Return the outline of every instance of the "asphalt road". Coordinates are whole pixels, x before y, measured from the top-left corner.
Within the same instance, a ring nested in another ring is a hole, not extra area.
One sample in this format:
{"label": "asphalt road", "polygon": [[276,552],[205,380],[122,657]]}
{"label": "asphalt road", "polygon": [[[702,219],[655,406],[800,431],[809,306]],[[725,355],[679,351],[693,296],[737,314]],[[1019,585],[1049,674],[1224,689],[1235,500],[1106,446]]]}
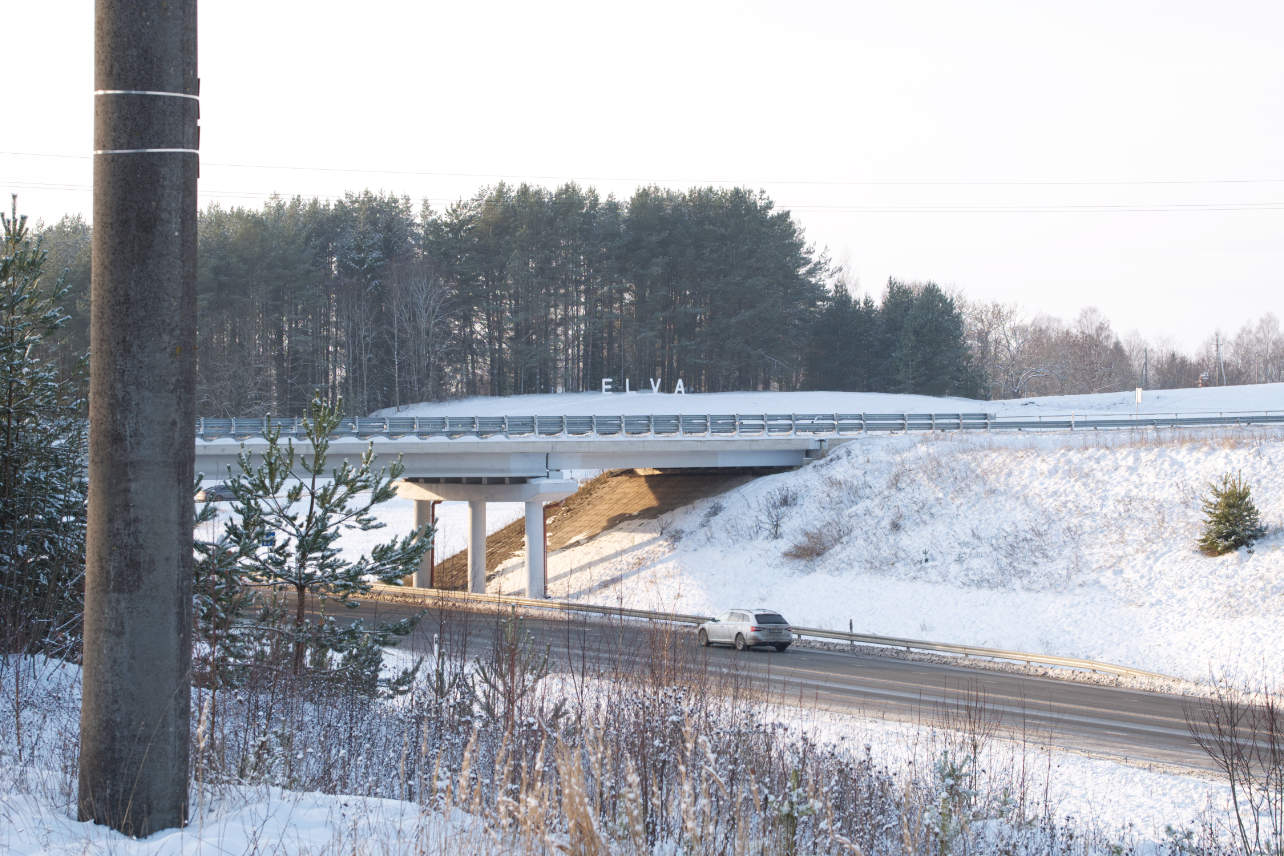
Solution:
{"label": "asphalt road", "polygon": [[[606,621],[579,616],[545,618],[525,615],[522,628],[549,654],[553,669],[597,669],[600,673],[638,676],[657,669],[684,669],[690,675],[707,674],[724,687],[736,686],[790,704],[908,721],[950,725],[968,717],[981,719],[1006,736],[1107,757],[1206,771],[1215,770],[1211,760],[1190,734],[1188,716],[1202,722],[1201,701],[1185,697],[947,664],[916,661],[795,645],[782,654],[768,648],[741,653],[728,648],[700,648],[693,628],[676,626],[662,632],[646,622]],[[450,649],[470,657],[483,656],[497,643],[501,614],[493,609],[478,611],[432,606],[403,646],[425,651],[435,637]],[[404,604],[367,602],[355,615],[390,619],[418,611]]]}

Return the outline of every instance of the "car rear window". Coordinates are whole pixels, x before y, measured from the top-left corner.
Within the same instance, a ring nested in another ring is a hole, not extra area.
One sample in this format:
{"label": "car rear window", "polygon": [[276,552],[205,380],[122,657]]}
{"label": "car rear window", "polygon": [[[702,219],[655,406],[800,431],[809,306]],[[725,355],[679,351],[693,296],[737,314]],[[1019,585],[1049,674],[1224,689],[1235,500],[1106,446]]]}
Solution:
{"label": "car rear window", "polygon": [[784,617],[776,613],[757,613],[755,616],[755,623],[762,624],[788,624]]}

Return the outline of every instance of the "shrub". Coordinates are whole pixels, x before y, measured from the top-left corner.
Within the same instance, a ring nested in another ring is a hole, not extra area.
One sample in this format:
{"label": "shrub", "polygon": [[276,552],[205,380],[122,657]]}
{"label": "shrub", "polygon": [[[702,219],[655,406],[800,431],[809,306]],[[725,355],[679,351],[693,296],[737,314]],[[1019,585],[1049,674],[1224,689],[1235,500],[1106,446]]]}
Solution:
{"label": "shrub", "polygon": [[1204,527],[1198,542],[1199,549],[1206,555],[1215,556],[1224,554],[1242,547],[1251,547],[1252,543],[1265,534],[1258,511],[1251,498],[1250,489],[1239,472],[1224,474],[1219,482],[1209,483],[1210,494],[1202,501],[1205,517]]}
{"label": "shrub", "polygon": [[793,559],[807,560],[819,558],[828,552],[850,533],[850,529],[831,522],[818,527],[805,530],[800,538],[783,553],[785,557]]}
{"label": "shrub", "polygon": [[799,499],[798,491],[788,486],[782,486],[767,492],[759,501],[757,507],[758,517],[757,531],[772,540],[780,538],[784,521],[788,514],[787,509],[797,506]]}

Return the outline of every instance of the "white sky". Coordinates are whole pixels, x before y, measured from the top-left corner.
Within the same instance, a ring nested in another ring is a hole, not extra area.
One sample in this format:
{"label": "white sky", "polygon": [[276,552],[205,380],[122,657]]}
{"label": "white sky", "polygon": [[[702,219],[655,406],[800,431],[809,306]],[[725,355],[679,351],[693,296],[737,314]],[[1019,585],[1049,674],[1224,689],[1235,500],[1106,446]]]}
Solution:
{"label": "white sky", "polygon": [[[1085,305],[1099,306],[1122,335],[1134,330],[1191,349],[1218,328],[1230,332],[1268,311],[1284,316],[1284,10],[1274,2],[948,2],[612,3],[359,2],[204,0],[199,5],[202,94],[202,201],[257,206],[272,192],[330,197],[369,186],[445,204],[501,179],[554,185],[573,179],[626,198],[638,184],[740,184],[763,189],[875,295],[888,278],[933,279],[977,299],[1019,302],[1026,310],[1071,318]],[[4,6],[5,119],[0,124],[0,191],[19,192],[22,211],[46,220],[90,209],[92,101],[92,1],[8,2]]]}

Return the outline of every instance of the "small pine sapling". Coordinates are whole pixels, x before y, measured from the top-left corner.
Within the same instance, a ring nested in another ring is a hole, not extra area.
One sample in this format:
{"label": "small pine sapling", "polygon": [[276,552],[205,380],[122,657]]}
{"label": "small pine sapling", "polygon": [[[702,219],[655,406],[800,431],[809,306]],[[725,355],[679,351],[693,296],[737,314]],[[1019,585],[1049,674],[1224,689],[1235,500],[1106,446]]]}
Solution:
{"label": "small pine sapling", "polygon": [[[477,699],[483,713],[492,720],[503,720],[507,732],[514,727],[518,706],[550,672],[550,654],[547,645],[542,652],[514,609],[499,625],[494,644],[488,656],[475,660],[474,669],[477,685]],[[561,715],[560,704],[552,715],[554,719]]]}
{"label": "small pine sapling", "polygon": [[213,540],[200,538],[201,527],[213,527],[218,515],[212,500],[198,506],[195,517],[193,600],[193,679],[197,684],[216,690],[224,686],[243,684],[251,666],[272,661],[272,641],[277,635],[272,630],[281,624],[280,612],[268,599],[261,597],[241,565],[243,559],[254,554],[256,545],[234,541],[224,532]]}
{"label": "small pine sapling", "polygon": [[1251,549],[1251,545],[1266,533],[1258,511],[1252,500],[1249,486],[1239,472],[1224,474],[1219,482],[1209,483],[1210,494],[1201,501],[1205,516],[1204,528],[1198,541],[1199,550],[1208,556],[1218,556],[1245,547]]}
{"label": "small pine sapling", "polygon": [[339,405],[330,406],[316,398],[303,422],[312,455],[297,455],[292,441],[281,442],[279,429],[270,429],[257,464],[244,449],[238,459],[239,472],[229,474],[228,485],[234,498],[233,514],[225,529],[242,574],[271,593],[271,600],[283,607],[282,630],[289,643],[292,674],[329,674],[345,685],[397,693],[404,691],[419,664],[393,680],[378,679],[382,645],[413,630],[415,619],[368,625],[360,619],[350,623],[337,621],[332,608],[357,608],[357,597],[371,591],[371,579],[394,585],[413,572],[432,543],[432,530],[427,525],[403,537],[375,546],[353,562],[343,556],[337,541],[345,530],[369,531],[383,527],[370,510],[396,496],[393,483],[404,470],[399,460],[386,468],[376,468],[373,444],[368,446],[356,465],[347,460],[327,471],[330,436],[341,422]]}

